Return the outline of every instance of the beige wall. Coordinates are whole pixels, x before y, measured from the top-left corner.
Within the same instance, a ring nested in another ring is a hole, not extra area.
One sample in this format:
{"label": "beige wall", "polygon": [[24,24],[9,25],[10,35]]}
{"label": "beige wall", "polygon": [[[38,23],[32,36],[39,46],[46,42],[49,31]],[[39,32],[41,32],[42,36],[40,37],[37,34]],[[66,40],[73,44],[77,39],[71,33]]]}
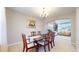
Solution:
{"label": "beige wall", "polygon": [[5,12],[5,8],[4,7],[0,7],[0,50],[3,51],[8,51],[7,40],[7,34],[6,31],[7,33],[6,29],[7,31],[6,26],[6,21]]}
{"label": "beige wall", "polygon": [[75,30],[76,34],[76,47],[78,52],[79,50],[79,8],[77,8],[76,11],[76,21],[75,19],[76,23],[76,32]]}
{"label": "beige wall", "polygon": [[27,15],[24,15],[10,9],[6,9],[7,21],[7,34],[8,44],[13,44],[18,42],[21,41],[21,34],[24,33],[28,36],[29,34],[30,36],[30,32],[33,31],[40,31],[38,30],[42,31],[42,21],[41,21],[37,19],[36,20],[36,28],[29,28],[26,26],[27,20]]}
{"label": "beige wall", "polygon": [[77,41],[76,41],[79,45],[79,8],[77,8],[76,11],[76,33]]}

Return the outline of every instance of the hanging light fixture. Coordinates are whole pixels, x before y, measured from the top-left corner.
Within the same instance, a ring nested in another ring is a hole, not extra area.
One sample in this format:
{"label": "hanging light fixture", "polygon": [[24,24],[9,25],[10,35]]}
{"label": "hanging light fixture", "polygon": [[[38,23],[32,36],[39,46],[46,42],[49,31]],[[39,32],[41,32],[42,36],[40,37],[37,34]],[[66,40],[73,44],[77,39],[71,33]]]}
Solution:
{"label": "hanging light fixture", "polygon": [[48,15],[47,14],[46,8],[42,8],[42,12],[41,16],[43,19],[47,18]]}
{"label": "hanging light fixture", "polygon": [[42,7],[38,8],[34,8],[34,11],[38,18],[39,17],[41,19],[46,19],[50,18],[50,16],[56,9],[57,8],[47,7]]}

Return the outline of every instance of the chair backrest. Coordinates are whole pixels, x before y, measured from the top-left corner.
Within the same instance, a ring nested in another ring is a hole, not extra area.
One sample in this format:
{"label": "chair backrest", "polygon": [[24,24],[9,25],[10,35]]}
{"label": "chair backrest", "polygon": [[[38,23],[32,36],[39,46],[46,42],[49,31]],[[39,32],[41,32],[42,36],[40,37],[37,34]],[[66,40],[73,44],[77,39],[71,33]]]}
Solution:
{"label": "chair backrest", "polygon": [[55,32],[52,32],[52,35],[55,36]]}
{"label": "chair backrest", "polygon": [[35,36],[36,34],[35,30],[34,32],[33,30],[31,33],[31,36]]}
{"label": "chair backrest", "polygon": [[38,30],[37,35],[41,35],[41,31],[39,31]]}
{"label": "chair backrest", "polygon": [[28,45],[27,47],[27,42],[26,35],[24,34],[22,34],[23,46],[25,46],[27,49]]}
{"label": "chair backrest", "polygon": [[50,38],[48,34],[45,34],[45,40],[50,41]]}
{"label": "chair backrest", "polygon": [[54,32],[49,32],[48,35],[50,37],[50,41],[54,40],[55,34]]}
{"label": "chair backrest", "polygon": [[52,40],[54,40],[55,36],[55,32],[52,32],[51,37]]}

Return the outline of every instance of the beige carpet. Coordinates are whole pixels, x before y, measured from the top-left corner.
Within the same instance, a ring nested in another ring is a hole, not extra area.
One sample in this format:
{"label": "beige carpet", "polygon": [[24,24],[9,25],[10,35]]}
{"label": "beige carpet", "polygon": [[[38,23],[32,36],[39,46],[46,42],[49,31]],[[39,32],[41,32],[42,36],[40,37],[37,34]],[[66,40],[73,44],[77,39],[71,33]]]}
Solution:
{"label": "beige carpet", "polygon": [[[51,50],[50,52],[73,52],[76,51],[74,46],[72,45],[71,44],[71,37],[61,36],[56,36],[55,39],[55,45]],[[12,46],[9,46],[9,52],[22,52],[22,43],[17,44]],[[44,52],[44,50],[42,46],[39,50],[39,52]],[[30,50],[30,52],[35,52],[35,49],[31,49],[33,50]],[[47,52],[49,52],[48,50],[47,48]]]}
{"label": "beige carpet", "polygon": [[55,39],[55,47],[50,51],[55,52],[74,52],[75,51],[75,47],[72,45],[71,44],[71,37],[61,36],[56,36]]}

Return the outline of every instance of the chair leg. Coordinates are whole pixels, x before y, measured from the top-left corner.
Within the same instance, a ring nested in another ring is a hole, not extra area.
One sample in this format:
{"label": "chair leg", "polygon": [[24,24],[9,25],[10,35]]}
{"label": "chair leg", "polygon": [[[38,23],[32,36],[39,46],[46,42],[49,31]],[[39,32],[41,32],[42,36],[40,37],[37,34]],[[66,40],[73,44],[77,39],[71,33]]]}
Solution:
{"label": "chair leg", "polygon": [[53,45],[51,41],[51,48],[53,48]]}
{"label": "chair leg", "polygon": [[44,45],[44,50],[46,53],[46,47]]}
{"label": "chair leg", "polygon": [[36,48],[36,52],[40,51],[39,50],[38,45]]}
{"label": "chair leg", "polygon": [[23,53],[25,50],[25,46],[23,46]]}
{"label": "chair leg", "polygon": [[28,52],[28,49],[26,49],[26,52]]}
{"label": "chair leg", "polygon": [[36,45],[36,52],[40,51],[39,50],[39,45],[36,40],[37,47]]}
{"label": "chair leg", "polygon": [[54,39],[53,41],[53,46],[55,46]]}
{"label": "chair leg", "polygon": [[48,43],[48,49],[50,52],[50,45]]}

